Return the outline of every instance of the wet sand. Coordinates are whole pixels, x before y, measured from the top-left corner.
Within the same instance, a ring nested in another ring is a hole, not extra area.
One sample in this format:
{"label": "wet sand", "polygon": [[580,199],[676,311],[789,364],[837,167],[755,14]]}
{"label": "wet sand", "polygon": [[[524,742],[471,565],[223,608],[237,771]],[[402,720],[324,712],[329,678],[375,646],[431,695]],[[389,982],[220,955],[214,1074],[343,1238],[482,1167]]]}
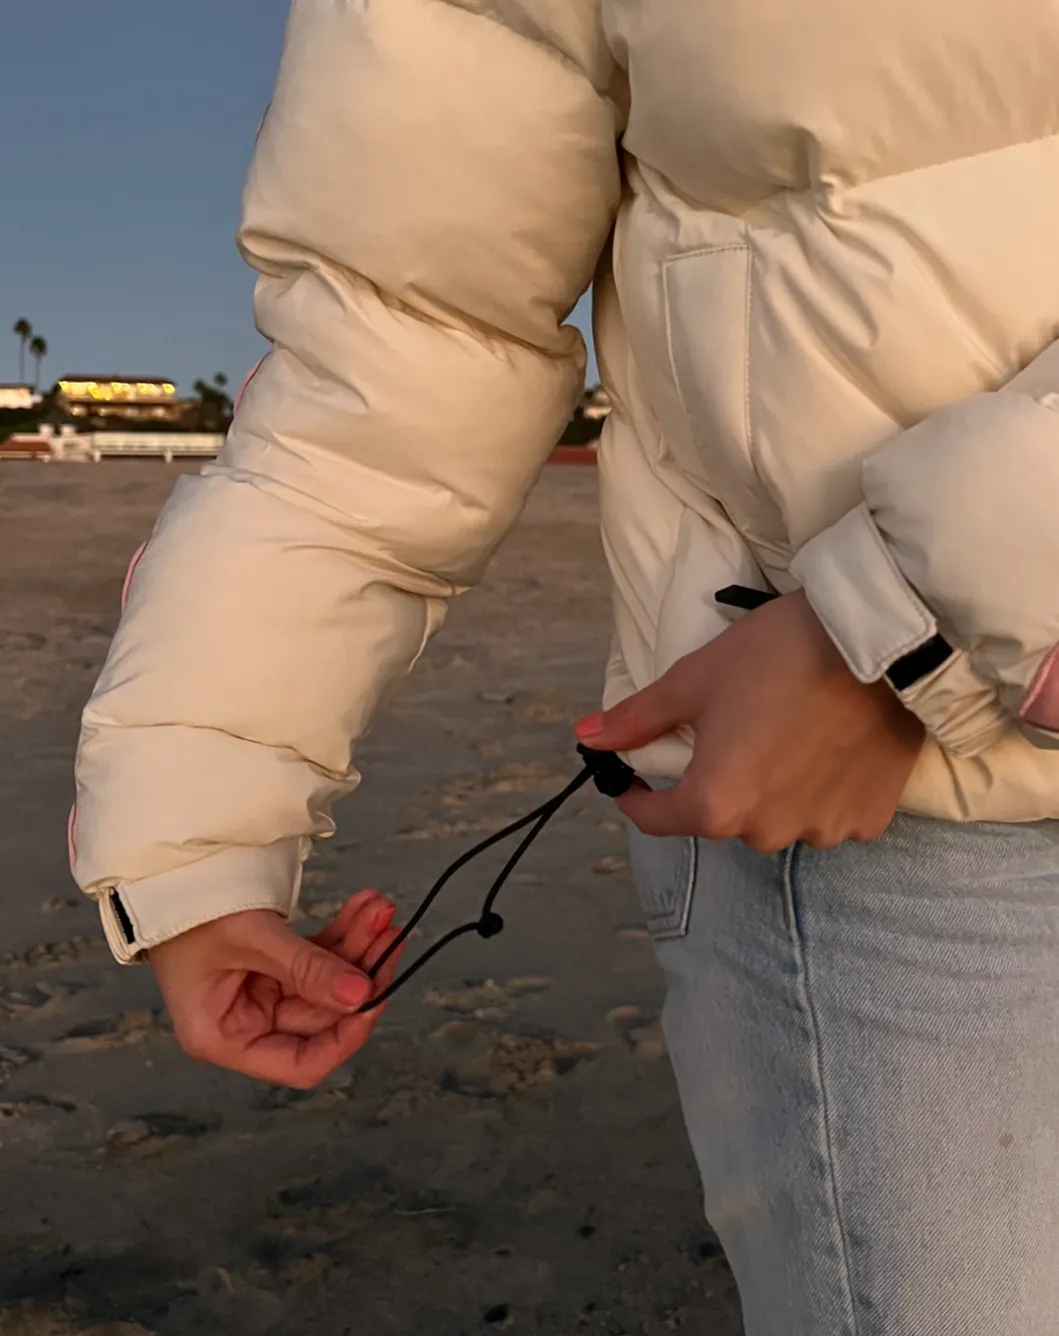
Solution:
{"label": "wet sand", "polygon": [[[740,1330],[731,1276],[700,1211],[698,1187],[657,1020],[661,989],[611,806],[592,792],[577,795],[531,852],[502,901],[508,932],[488,944],[472,937],[444,954],[389,1009],[373,1044],[323,1089],[303,1096],[191,1064],[173,1042],[149,969],[118,969],[103,950],[94,911],[74,890],[64,860],[76,719],[113,631],[124,570],[179,471],[154,462],[95,465],[0,465],[0,832],[3,932],[0,948],[0,1336],[209,1336],[511,1333],[736,1336]],[[440,869],[473,841],[557,790],[576,769],[568,724],[595,705],[608,641],[608,591],[596,528],[594,469],[550,468],[483,587],[459,601],[444,631],[359,753],[367,782],[340,811],[339,835],[316,854],[306,880],[303,927],[311,931],[353,890],[373,884],[411,908]],[[475,913],[492,859],[474,865],[444,896],[431,919],[427,941]]]}

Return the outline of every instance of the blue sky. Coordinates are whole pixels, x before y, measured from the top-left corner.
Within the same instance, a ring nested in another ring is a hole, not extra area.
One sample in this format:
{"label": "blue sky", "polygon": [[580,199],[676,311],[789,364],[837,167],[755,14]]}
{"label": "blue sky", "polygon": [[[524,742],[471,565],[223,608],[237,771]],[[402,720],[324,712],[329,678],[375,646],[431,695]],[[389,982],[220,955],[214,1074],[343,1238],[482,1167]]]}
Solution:
{"label": "blue sky", "polygon": [[16,379],[18,343],[9,330],[24,315],[51,346],[43,377],[48,384],[65,372],[173,377],[188,391],[195,378],[222,370],[237,383],[260,355],[262,344],[252,325],[252,276],[233,249],[239,197],[258,122],[270,96],[287,8],[285,0],[3,0],[3,71],[0,92],[0,381]]}

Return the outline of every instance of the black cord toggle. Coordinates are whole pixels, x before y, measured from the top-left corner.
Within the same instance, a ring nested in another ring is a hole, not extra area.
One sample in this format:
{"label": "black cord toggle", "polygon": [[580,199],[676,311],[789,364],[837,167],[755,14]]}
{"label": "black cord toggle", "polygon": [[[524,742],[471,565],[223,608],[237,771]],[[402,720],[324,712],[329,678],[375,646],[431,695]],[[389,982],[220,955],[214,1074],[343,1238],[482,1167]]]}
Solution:
{"label": "black cord toggle", "polygon": [[611,798],[621,797],[631,788],[636,778],[635,771],[614,752],[594,750],[580,743],[576,749],[591,773],[597,790],[604,796]]}
{"label": "black cord toggle", "polygon": [[533,811],[484,840],[461,856],[443,872],[390,946],[367,973],[374,980],[386,964],[411,936],[445,886],[455,874],[481,853],[521,830],[529,829],[489,888],[484,900],[480,917],[474,921],[460,925],[435,942],[414,961],[380,994],[361,1007],[359,1013],[369,1013],[387,1001],[445,947],[465,935],[476,933],[485,940],[498,936],[504,929],[506,923],[493,908],[501,890],[527,850],[551,819],[574,794],[591,780],[602,795],[613,798],[622,796],[635,782],[635,771],[614,753],[594,750],[579,744],[577,749],[585,767],[561,792]]}
{"label": "black cord toggle", "polygon": [[496,913],[487,913],[481,918],[476,926],[479,936],[486,940],[497,936],[504,930],[505,924],[504,919]]}

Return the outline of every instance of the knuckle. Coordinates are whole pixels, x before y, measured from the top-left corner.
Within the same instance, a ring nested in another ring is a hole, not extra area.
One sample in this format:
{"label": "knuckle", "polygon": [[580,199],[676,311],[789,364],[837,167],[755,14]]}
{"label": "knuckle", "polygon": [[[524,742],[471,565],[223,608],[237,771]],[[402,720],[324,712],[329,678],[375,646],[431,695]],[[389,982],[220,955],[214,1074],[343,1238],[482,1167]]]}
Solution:
{"label": "knuckle", "polygon": [[744,833],[746,814],[742,809],[742,804],[734,801],[731,794],[704,786],[698,793],[696,803],[701,834],[709,839],[720,841],[734,838]]}
{"label": "knuckle", "polygon": [[816,850],[824,850],[836,847],[843,842],[845,836],[836,829],[827,827],[813,827],[804,832],[801,842],[807,846]]}
{"label": "knuckle", "polygon": [[749,830],[743,837],[744,841],[751,850],[763,855],[775,855],[788,848],[793,841],[787,833],[763,827],[757,827]]}
{"label": "knuckle", "polygon": [[291,980],[296,990],[304,997],[316,994],[323,982],[324,966],[326,958],[322,957],[306,943],[306,948],[297,952],[291,963]]}
{"label": "knuckle", "polygon": [[879,839],[884,835],[890,824],[891,818],[887,816],[862,821],[851,836],[853,840],[862,843],[871,843]]}

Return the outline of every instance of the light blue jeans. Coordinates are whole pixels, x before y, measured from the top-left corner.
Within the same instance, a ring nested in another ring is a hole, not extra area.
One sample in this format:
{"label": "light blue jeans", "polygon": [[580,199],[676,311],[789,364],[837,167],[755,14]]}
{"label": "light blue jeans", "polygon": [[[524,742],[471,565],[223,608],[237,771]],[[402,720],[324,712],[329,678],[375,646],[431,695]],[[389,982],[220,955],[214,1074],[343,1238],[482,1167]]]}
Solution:
{"label": "light blue jeans", "polygon": [[705,1193],[706,1214],[722,1242],[740,1288],[747,1336],[1055,1336],[1059,1331],[1059,823],[960,826],[900,815],[881,841],[820,852],[798,845],[777,856],[757,855],[742,844],[632,837],[632,855],[641,897],[669,984],[663,1021]]}

